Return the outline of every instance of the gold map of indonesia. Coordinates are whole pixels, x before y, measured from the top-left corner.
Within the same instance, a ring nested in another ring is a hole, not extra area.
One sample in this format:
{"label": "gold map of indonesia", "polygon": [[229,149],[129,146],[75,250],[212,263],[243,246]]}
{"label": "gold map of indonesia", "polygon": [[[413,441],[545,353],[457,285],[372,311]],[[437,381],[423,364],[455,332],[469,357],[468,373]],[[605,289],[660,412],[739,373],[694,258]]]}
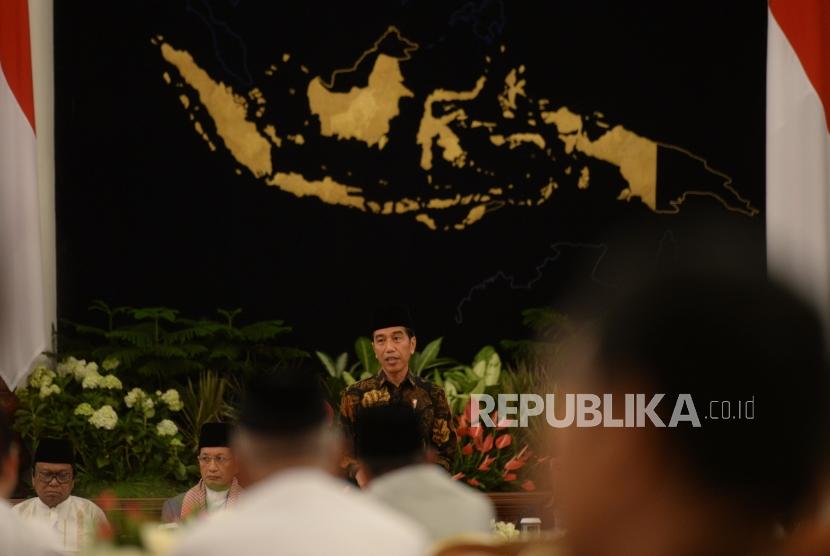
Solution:
{"label": "gold map of indonesia", "polygon": [[[299,197],[312,196],[328,204],[344,206],[381,215],[413,213],[415,219],[432,229],[438,228],[432,215],[454,207],[470,207],[451,228],[462,229],[481,220],[490,210],[504,206],[536,206],[547,201],[557,186],[555,182],[540,184],[536,199],[516,199],[506,195],[512,184],[495,183],[485,192],[447,197],[429,196],[380,202],[368,199],[366,188],[342,183],[329,175],[317,180],[308,179],[299,172],[274,170],[271,155],[287,138],[302,145],[302,136],[279,136],[273,123],[257,125],[267,101],[257,88],[249,92],[249,97],[260,107],[250,116],[248,100],[223,83],[215,81],[194,60],[188,52],[175,49],[160,36],[151,41],[159,47],[164,60],[176,68],[181,79],[177,87],[187,86],[195,92],[222,143],[238,163],[266,183]],[[596,122],[602,127],[610,129],[595,140],[590,139],[584,127],[585,118],[564,107],[549,111],[547,99],[539,99],[541,123],[554,128],[566,154],[573,156],[574,152],[615,165],[628,185],[617,198],[622,201],[639,199],[654,212],[675,213],[689,195],[711,196],[729,210],[752,216],[759,212],[731,186],[732,178],[711,168],[705,160],[679,147],[642,137],[622,127]],[[307,89],[309,111],[320,120],[320,135],[340,140],[356,140],[381,151],[389,141],[390,121],[400,115],[400,99],[415,96],[406,86],[400,63],[409,59],[419,46],[402,36],[395,27],[390,27],[350,68],[334,70],[328,83],[319,77],[310,78]],[[432,184],[433,145],[442,151],[442,160],[454,167],[474,166],[451,124],[466,126],[469,118],[462,107],[437,117],[432,114],[434,103],[475,100],[484,88],[486,77],[482,75],[469,91],[434,90],[425,100],[416,140],[422,151],[420,166]],[[657,172],[658,146],[680,152],[702,164],[706,171],[720,178],[724,194],[690,189],[664,207],[657,206]],[[526,143],[545,151],[545,140],[535,127],[538,123],[530,117],[527,133],[497,134],[498,123],[473,121],[469,127],[485,129],[493,146],[511,149]],[[517,97],[525,97],[524,82],[514,69],[505,77],[504,92],[498,97],[504,119],[516,120]],[[375,60],[365,86],[354,86],[347,92],[332,91],[337,76],[353,72],[374,53]],[[205,139],[212,151],[217,148],[199,120],[198,106],[182,93],[180,98],[197,132]],[[393,40],[402,48],[401,56],[391,56],[379,51],[384,40]],[[580,170],[579,187],[584,189],[590,185],[589,167],[584,165]],[[163,76],[168,84],[174,84],[166,71]]]}

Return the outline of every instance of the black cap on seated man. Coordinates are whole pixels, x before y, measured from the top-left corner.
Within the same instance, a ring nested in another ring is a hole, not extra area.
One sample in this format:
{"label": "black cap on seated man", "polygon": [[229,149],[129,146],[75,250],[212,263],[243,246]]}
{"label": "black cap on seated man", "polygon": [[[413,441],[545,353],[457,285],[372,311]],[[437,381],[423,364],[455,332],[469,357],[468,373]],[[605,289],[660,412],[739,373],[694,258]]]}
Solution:
{"label": "black cap on seated man", "polygon": [[367,493],[416,521],[428,531],[433,541],[465,533],[488,533],[495,515],[493,504],[487,496],[453,479],[441,468],[429,462],[434,459],[434,450],[425,446],[417,416],[411,408],[404,405],[386,405],[363,409],[355,427],[355,448],[357,457],[368,480]]}
{"label": "black cap on seated man", "polygon": [[198,459],[201,478],[199,483],[186,492],[166,501],[162,510],[162,521],[173,522],[184,520],[203,512],[214,512],[232,507],[237,501],[242,489],[237,479],[238,468],[235,457],[230,447],[230,427],[229,423],[207,422],[200,428]]}
{"label": "black cap on seated man", "polygon": [[665,427],[641,410],[642,426],[551,428],[559,459],[557,495],[573,553],[601,556],[628,554],[768,554],[776,551],[774,531],[796,514],[815,490],[816,477],[826,459],[829,378],[822,327],[815,311],[783,287],[758,276],[748,276],[714,268],[711,263],[691,270],[675,270],[647,281],[622,296],[592,333],[568,369],[579,372],[559,377],[562,392],[613,395],[613,417],[623,419],[626,394],[643,394],[642,408],[664,393],[653,412]]}
{"label": "black cap on seated man", "polygon": [[445,393],[439,386],[410,372],[409,362],[416,349],[417,341],[411,316],[408,310],[399,304],[381,308],[375,313],[371,333],[372,344],[375,356],[381,366],[377,375],[357,382],[348,387],[342,396],[340,406],[340,419],[347,441],[347,453],[341,465],[362,485],[364,480],[353,454],[354,428],[362,410],[372,407],[390,405],[403,405],[412,409],[418,418],[422,441],[436,451],[436,462],[448,471],[454,461],[456,446],[456,436],[452,426],[452,417]]}
{"label": "black cap on seated man", "polygon": [[107,522],[105,515],[99,507],[89,500],[71,495],[75,485],[74,448],[67,439],[44,438],[39,441],[34,455],[32,480],[37,496],[29,499],[14,507],[14,511],[24,520],[44,524],[56,530],[63,543],[64,550],[71,553],[82,550],[91,543],[100,525]]}

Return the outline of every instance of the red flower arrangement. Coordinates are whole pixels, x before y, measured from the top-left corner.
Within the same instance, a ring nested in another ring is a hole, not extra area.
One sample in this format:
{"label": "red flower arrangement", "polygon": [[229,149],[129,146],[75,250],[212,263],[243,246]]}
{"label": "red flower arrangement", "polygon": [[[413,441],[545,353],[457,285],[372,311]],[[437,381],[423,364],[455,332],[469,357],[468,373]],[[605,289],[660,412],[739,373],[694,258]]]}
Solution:
{"label": "red flower arrangement", "polygon": [[464,481],[472,487],[491,492],[518,490],[532,491],[537,490],[534,481],[523,476],[533,464],[542,463],[546,458],[536,458],[528,446],[524,445],[520,449],[503,421],[499,421],[494,417],[495,427],[486,427],[480,423],[473,427],[470,422],[471,404],[468,403],[463,414],[455,418],[455,425],[459,446],[454,467],[455,474],[452,479]]}

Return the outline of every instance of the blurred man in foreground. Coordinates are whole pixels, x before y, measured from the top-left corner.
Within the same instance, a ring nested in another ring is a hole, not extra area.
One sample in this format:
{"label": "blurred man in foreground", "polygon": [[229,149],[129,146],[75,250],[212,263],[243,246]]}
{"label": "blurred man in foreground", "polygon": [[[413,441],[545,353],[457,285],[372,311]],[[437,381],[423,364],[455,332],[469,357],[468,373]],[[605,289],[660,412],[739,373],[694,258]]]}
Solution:
{"label": "blurred man in foreground", "polygon": [[[646,404],[657,394],[666,394],[654,411],[665,426],[657,426],[649,416],[640,427],[568,427],[556,432],[561,468],[557,493],[563,512],[570,546],[576,556],[777,554],[783,525],[792,522],[810,495],[827,449],[828,381],[822,330],[816,312],[783,288],[760,278],[707,271],[679,272],[653,279],[625,295],[596,330],[577,372],[572,375],[565,391],[613,395],[614,417],[623,418],[625,394],[644,394]],[[669,426],[680,394],[690,394],[700,427],[690,419]]]}
{"label": "blurred man in foreground", "polygon": [[17,482],[18,466],[18,449],[13,439],[13,434],[8,420],[5,414],[0,410],[0,554],[20,556],[59,556],[61,548],[53,533],[40,524],[26,524],[14,513],[12,508],[6,500],[13,491]]}
{"label": "blurred man in foreground", "polygon": [[167,522],[177,522],[197,515],[201,513],[219,511],[235,506],[242,491],[236,477],[238,471],[235,457],[230,447],[230,426],[226,423],[213,422],[204,424],[200,430],[198,459],[201,477],[199,483],[186,492],[165,501],[162,511],[162,521]]}
{"label": "blurred man in foreground", "polygon": [[413,519],[426,528],[433,541],[464,533],[489,533],[495,514],[492,503],[487,496],[451,478],[443,468],[431,462],[435,455],[426,451],[415,413],[407,406],[380,406],[364,410],[355,430],[355,446],[358,459],[368,478],[368,494]]}
{"label": "blurred man in foreground", "polygon": [[255,381],[248,388],[233,445],[239,461],[252,483],[234,510],[213,515],[197,525],[188,533],[174,552],[175,556],[200,556],[238,554],[249,556],[284,554],[358,556],[414,556],[422,553],[426,542],[424,532],[415,524],[356,492],[344,491],[345,484],[331,476],[337,465],[340,449],[339,440],[327,426],[323,392],[318,380],[312,373],[284,370]]}
{"label": "blurred man in foreground", "polygon": [[34,455],[32,480],[37,496],[29,499],[15,506],[14,510],[24,521],[41,523],[56,532],[64,551],[69,554],[80,552],[90,546],[101,526],[108,523],[103,511],[93,501],[71,495],[74,488],[74,450],[70,442],[64,439],[55,439],[45,438],[40,440]]}

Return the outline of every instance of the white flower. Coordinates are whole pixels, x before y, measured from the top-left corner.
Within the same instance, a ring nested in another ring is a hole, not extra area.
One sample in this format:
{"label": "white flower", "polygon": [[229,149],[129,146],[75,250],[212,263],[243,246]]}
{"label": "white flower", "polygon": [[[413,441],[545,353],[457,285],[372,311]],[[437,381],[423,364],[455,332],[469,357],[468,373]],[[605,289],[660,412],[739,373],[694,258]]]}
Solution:
{"label": "white flower", "polygon": [[508,540],[515,537],[519,536],[519,532],[515,526],[512,522],[508,522],[491,520],[491,524],[493,532],[498,536]]}
{"label": "white flower", "polygon": [[113,390],[121,390],[123,387],[122,383],[116,376],[112,375],[107,375],[102,377],[100,381],[100,386],[103,388]]}
{"label": "white flower", "polygon": [[89,416],[94,415],[95,411],[92,406],[88,403],[84,403],[86,402],[80,404],[75,408],[74,413],[76,415],[85,416]]}
{"label": "white flower", "polygon": [[149,418],[154,416],[155,412],[154,408],[155,404],[151,398],[147,397],[147,398],[143,399],[141,403],[141,407],[145,417]]}
{"label": "white flower", "polygon": [[93,413],[89,418],[88,421],[97,428],[102,429],[113,430],[118,420],[118,416],[114,410],[110,405],[104,405]]}
{"label": "white flower", "polygon": [[86,360],[75,360],[72,366],[72,371],[75,378],[78,382],[82,382],[85,377],[87,373],[87,365]]}
{"label": "white flower", "polygon": [[177,434],[178,428],[174,422],[168,419],[164,419],[157,424],[156,429],[158,436],[173,436]]}
{"label": "white flower", "polygon": [[33,388],[38,389],[52,384],[55,377],[57,376],[55,372],[48,368],[40,365],[39,367],[35,368],[29,379],[29,385]]}
{"label": "white flower", "polygon": [[56,394],[62,392],[59,386],[55,384],[47,384],[49,385],[44,385],[40,387],[39,398],[43,399],[53,394]]}
{"label": "white flower", "polygon": [[112,371],[118,368],[121,362],[116,358],[112,357],[108,357],[102,362],[102,366],[104,370],[108,371]]}
{"label": "white flower", "polygon": [[180,448],[185,446],[179,438],[173,438],[170,442],[170,446]]}
{"label": "white flower", "polygon": [[160,396],[161,400],[166,403],[171,411],[179,411],[183,408],[183,404],[181,400],[178,392],[174,389],[169,389]]}
{"label": "white flower", "polygon": [[130,390],[124,398],[127,407],[131,408],[135,406],[140,401],[147,397],[147,395],[141,388],[137,388],[137,387]]}
{"label": "white flower", "polygon": [[102,386],[102,381],[103,377],[96,372],[95,374],[90,373],[85,376],[82,381],[82,389],[95,389]]}
{"label": "white flower", "polygon": [[71,356],[62,362],[57,365],[57,373],[61,376],[71,375],[75,376],[75,370],[78,366],[79,362],[75,357]]}

